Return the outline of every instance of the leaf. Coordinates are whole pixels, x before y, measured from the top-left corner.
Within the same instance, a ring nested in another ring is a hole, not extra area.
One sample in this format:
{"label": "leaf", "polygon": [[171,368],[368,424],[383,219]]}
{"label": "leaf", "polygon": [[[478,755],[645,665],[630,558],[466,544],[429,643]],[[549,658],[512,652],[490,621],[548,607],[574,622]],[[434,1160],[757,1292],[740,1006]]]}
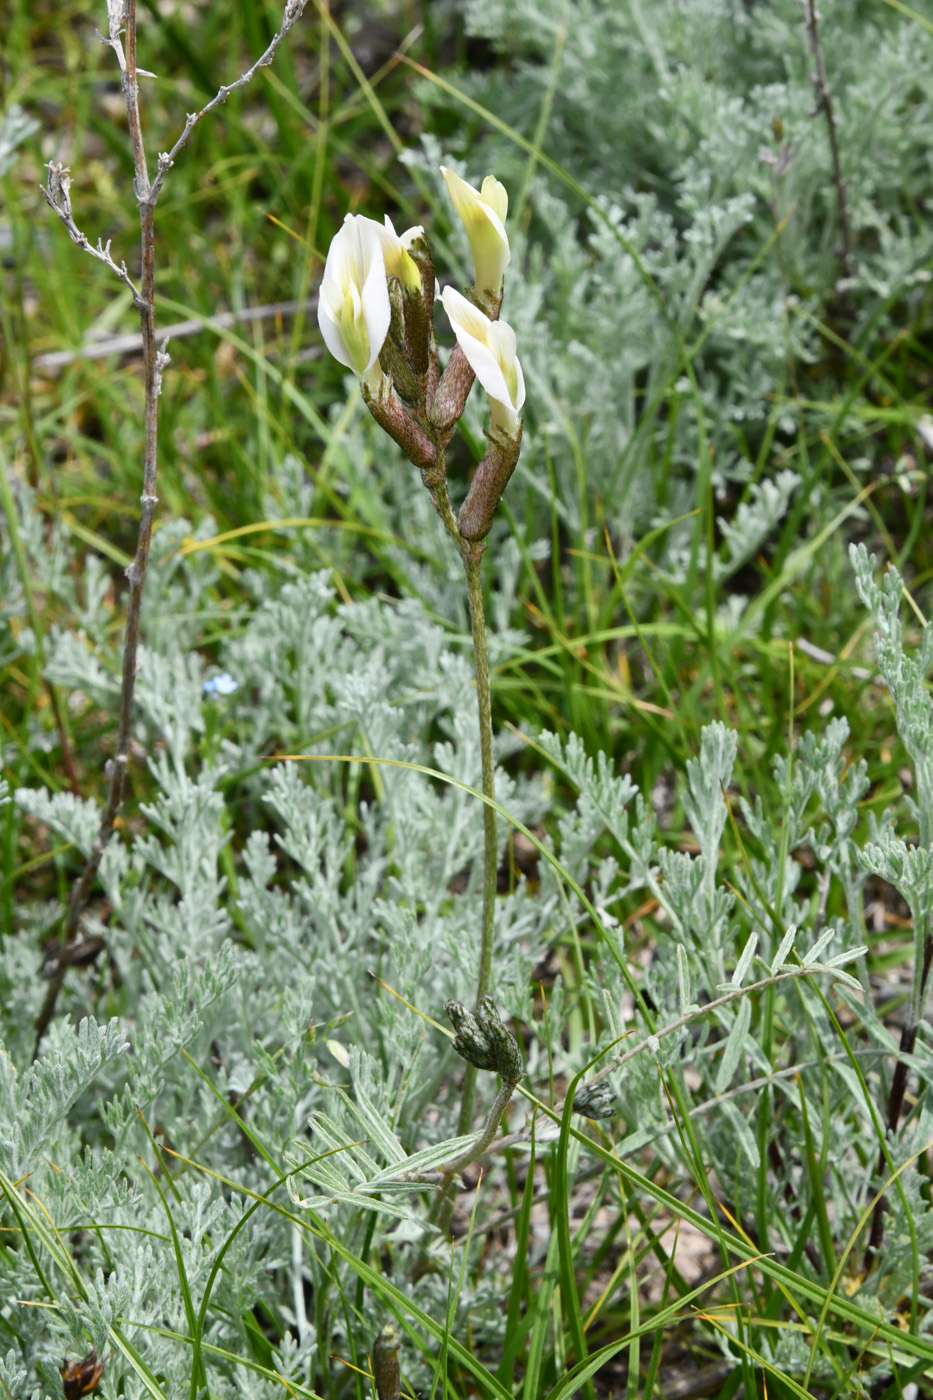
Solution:
{"label": "leaf", "polygon": [[752,1009],[750,997],[745,997],[740,1001],[738,1011],[727,1040],[715,1082],[716,1092],[722,1094],[731,1082],[743,1052],[750,1022]]}
{"label": "leaf", "polygon": [[792,948],[797,931],[797,924],[790,924],[782,940],[771,964],[770,971],[773,977],[785,964],[787,957]]}
{"label": "leaf", "polygon": [[731,980],[731,985],[737,988],[741,985],[755,954],[759,939],[758,933],[753,931],[750,935],[740,956]]}

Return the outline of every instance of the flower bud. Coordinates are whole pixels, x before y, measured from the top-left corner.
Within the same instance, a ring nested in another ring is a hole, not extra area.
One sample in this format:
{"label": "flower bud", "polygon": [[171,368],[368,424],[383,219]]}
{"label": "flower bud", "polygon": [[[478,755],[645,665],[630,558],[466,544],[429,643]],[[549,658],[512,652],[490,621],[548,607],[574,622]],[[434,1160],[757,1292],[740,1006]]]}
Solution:
{"label": "flower bud", "polygon": [[400,1400],[400,1378],[399,1355],[401,1338],[398,1329],[391,1323],[386,1323],[374,1341],[372,1354],[374,1378],[378,1400]]}
{"label": "flower bud", "polygon": [[619,1111],[616,1096],[609,1084],[603,1081],[599,1081],[579,1086],[572,1103],[573,1111],[594,1120],[605,1119],[613,1116]]}
{"label": "flower bud", "polygon": [[485,1029],[491,1048],[495,1069],[504,1080],[516,1081],[524,1075],[523,1063],[517,1042],[501,1020],[493,999],[487,995],[480,1000],[477,1009],[477,1018]]}
{"label": "flower bud", "polygon": [[504,186],[491,175],[486,177],[479,192],[451,170],[442,166],[441,170],[454,206],[464,225],[470,244],[475,266],[475,292],[479,298],[491,300],[497,307],[502,295],[503,274],[511,256],[508,237],[504,226],[508,208],[508,196]]}
{"label": "flower bud", "polygon": [[454,1047],[459,1055],[478,1068],[498,1073],[505,1081],[516,1082],[524,1073],[523,1064],[517,1042],[502,1022],[491,996],[481,998],[474,1015],[460,1003],[452,1001],[445,1002],[445,1010],[456,1032]]}
{"label": "flower bud", "polygon": [[454,1047],[458,1054],[479,1069],[494,1071],[495,1066],[492,1057],[492,1048],[488,1036],[476,1017],[463,1004],[453,1001],[446,1001],[445,1010],[455,1030]]}

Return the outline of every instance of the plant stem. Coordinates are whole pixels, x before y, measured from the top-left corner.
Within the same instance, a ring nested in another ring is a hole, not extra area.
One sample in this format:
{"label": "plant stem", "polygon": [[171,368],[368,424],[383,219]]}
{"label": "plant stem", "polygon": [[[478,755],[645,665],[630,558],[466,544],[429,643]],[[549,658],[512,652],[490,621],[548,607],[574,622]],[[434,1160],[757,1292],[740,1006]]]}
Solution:
{"label": "plant stem", "polygon": [[[464,542],[460,536],[460,550],[466,574],[473,641],[481,757],[482,790],[485,797],[491,800],[495,798],[493,741],[487,643],[480,568],[484,545]],[[476,1004],[489,990],[491,978],[498,855],[496,812],[489,801],[483,803],[484,840],[483,895],[479,966],[477,980]],[[472,1117],[477,1071],[475,1066],[468,1064],[464,1079],[458,1130],[461,1135],[469,1131]]]}
{"label": "plant stem", "polygon": [[816,0],[803,0],[806,29],[816,69],[812,79],[818,109],[822,111],[827,125],[833,173],[833,180],[836,192],[841,231],[841,258],[844,274],[848,279],[854,275],[854,248],[847,187],[842,169],[837,132],[838,121],[833,106],[819,32]]}
{"label": "plant stem", "polygon": [[[502,1116],[514,1092],[519,1079],[501,1079],[499,1091],[490,1112],[486,1123],[478,1139],[459,1157],[444,1165],[442,1172],[449,1178],[460,1173],[477,1160],[487,1151],[496,1136]],[[473,1070],[475,1075],[475,1067],[469,1066]]]}
{"label": "plant stem", "polygon": [[[155,200],[149,179],[140,121],[136,64],[136,0],[127,0],[125,15],[125,58],[120,67],[134,164],[134,185],[140,213],[141,272],[139,290],[134,299],[140,318],[143,347],[145,390],[143,484],[139,528],[134,559],[127,571],[129,591],[123,653],[122,680],[116,751],[109,764],[109,787],[104,812],[83,871],[74,886],[65,919],[62,953],[77,940],[83,914],[104,852],[111,837],[122,802],[131,739],[142,595],[147,571],[157,498],[156,491],[158,412],[162,372],[169,359],[157,348],[154,313],[154,222]],[[36,1022],[35,1054],[52,1019],[68,965],[67,957],[60,956],[51,977],[45,999]]]}
{"label": "plant stem", "polygon": [[[481,542],[466,540],[460,533],[449,499],[446,480],[445,442],[438,443],[436,463],[422,471],[422,480],[429,491],[434,507],[457,546],[466,574],[474,656],[481,758],[481,777],[483,796],[488,799],[483,805],[484,837],[483,894],[479,966],[477,981],[476,1003],[489,992],[491,980],[498,856],[496,811],[490,804],[495,796],[493,740],[488,654],[481,574],[481,562],[485,547]],[[461,1136],[469,1131],[472,1115],[477,1070],[468,1064],[464,1080],[459,1126]]]}
{"label": "plant stem", "polygon": [[[432,503],[458,549],[466,575],[474,656],[481,758],[481,777],[483,796],[488,799],[483,805],[484,838],[483,891],[479,967],[477,980],[476,1003],[488,993],[491,980],[498,857],[496,812],[490,803],[495,798],[493,739],[488,655],[481,575],[481,562],[485,547],[481,542],[466,540],[460,533],[450,502],[447,487],[445,452],[447,443],[439,437],[435,464],[422,471],[422,479],[431,496]],[[472,1118],[477,1072],[476,1067],[468,1064],[464,1075],[458,1131],[461,1136],[469,1132]]]}
{"label": "plant stem", "polygon": [[[483,794],[489,801],[495,798],[493,739],[488,657],[481,574],[481,562],[484,545],[471,543],[463,555],[468,591],[474,651]],[[479,967],[476,998],[477,1002],[489,992],[491,977],[498,856],[496,811],[488,802],[483,803],[484,834],[483,909]]]}

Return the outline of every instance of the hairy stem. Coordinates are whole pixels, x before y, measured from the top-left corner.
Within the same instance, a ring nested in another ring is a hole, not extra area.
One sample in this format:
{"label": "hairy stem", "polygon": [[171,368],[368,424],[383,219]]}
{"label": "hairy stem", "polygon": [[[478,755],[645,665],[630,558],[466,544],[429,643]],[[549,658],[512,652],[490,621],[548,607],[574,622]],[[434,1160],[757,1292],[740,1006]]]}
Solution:
{"label": "hairy stem", "polygon": [[519,1081],[515,1079],[501,1079],[499,1091],[491,1109],[486,1123],[479,1137],[462,1155],[443,1166],[443,1174],[449,1178],[459,1174],[484,1154],[492,1143],[498,1130],[501,1119]]}
{"label": "hairy stem", "polygon": [[[434,507],[457,546],[466,574],[474,656],[481,757],[482,794],[491,801],[495,798],[493,742],[487,642],[482,590],[481,563],[484,547],[482,543],[467,540],[461,535],[450,502],[447,487],[445,455],[446,444],[440,433],[435,464],[422,471],[422,480],[429,491]],[[483,804],[484,841],[483,892],[479,968],[477,982],[476,1003],[490,991],[498,856],[496,813],[488,801]],[[470,1131],[477,1073],[475,1066],[468,1064],[464,1078],[458,1131],[462,1135]]]}
{"label": "hairy stem", "polygon": [[[474,650],[483,793],[489,801],[495,798],[493,740],[488,658],[481,575],[482,544],[472,544],[463,553],[468,590]],[[477,1002],[490,991],[498,854],[496,812],[487,800],[483,807],[484,836],[483,908],[479,967],[476,998]]]}
{"label": "hairy stem", "polygon": [[[439,443],[436,463],[422,472],[422,478],[431,495],[433,505],[458,548],[466,574],[476,677],[478,722],[480,735],[482,790],[485,797],[494,799],[494,763],[488,655],[482,590],[481,563],[484,547],[481,543],[465,540],[460,533],[450,502],[446,482],[445,447]],[[497,880],[497,835],[495,810],[486,802],[484,806],[484,847],[483,902],[479,969],[477,982],[476,1003],[489,992],[491,977],[494,917]]]}

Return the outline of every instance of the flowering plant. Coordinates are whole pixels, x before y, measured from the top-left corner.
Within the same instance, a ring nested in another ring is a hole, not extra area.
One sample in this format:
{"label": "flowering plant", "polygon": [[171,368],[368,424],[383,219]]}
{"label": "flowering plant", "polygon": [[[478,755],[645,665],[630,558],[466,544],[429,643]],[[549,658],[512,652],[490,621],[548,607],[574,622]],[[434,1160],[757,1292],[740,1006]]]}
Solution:
{"label": "flowering plant", "polygon": [[[468,297],[447,285],[440,296],[457,342],[441,375],[434,330],[435,276],[433,258],[421,225],[398,235],[387,216],[384,226],[363,216],[348,214],[328,251],[319,297],[318,320],[329,352],[358,376],[365,400],[373,416],[421,470],[435,506],[461,550],[489,534],[496,507],[518,460],[521,441],[524,382],[513,329],[500,319],[504,272],[511,255],[505,224],[509,197],[499,181],[487,175],[479,191],[449,169],[441,167],[448,190],[466,229],[474,259],[475,281]],[[476,377],[489,397],[491,413],[488,446],[455,522],[448,497],[445,453]]]}
{"label": "flowering plant", "polygon": [[[418,468],[436,510],[458,550],[465,569],[474,646],[484,805],[484,890],[476,1008],[479,1022],[462,1008],[462,1025],[477,1031],[460,1045],[479,1043],[480,1027],[492,1027],[489,1015],[498,850],[496,827],[492,721],[480,563],[495,511],[519,458],[525,386],[513,329],[500,319],[504,272],[511,255],[505,224],[509,199],[503,186],[490,174],[478,190],[442,166],[447,189],[466,230],[475,264],[475,282],[467,297],[449,285],[439,296],[457,341],[441,374],[434,329],[435,269],[425,230],[416,226],[398,237],[388,217],[384,226],[362,216],[348,215],[328,251],[319,300],[319,325],[326,344],[337,359],[357,374],[369,411]],[[490,401],[491,425],[486,431],[487,447],[456,517],[448,495],[446,453],[475,379],[479,380]],[[477,1068],[498,1068],[504,1080],[485,1131],[494,1133],[520,1070],[520,1058],[497,1061],[471,1052],[461,1102],[460,1132],[469,1128]]]}

